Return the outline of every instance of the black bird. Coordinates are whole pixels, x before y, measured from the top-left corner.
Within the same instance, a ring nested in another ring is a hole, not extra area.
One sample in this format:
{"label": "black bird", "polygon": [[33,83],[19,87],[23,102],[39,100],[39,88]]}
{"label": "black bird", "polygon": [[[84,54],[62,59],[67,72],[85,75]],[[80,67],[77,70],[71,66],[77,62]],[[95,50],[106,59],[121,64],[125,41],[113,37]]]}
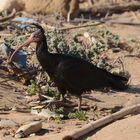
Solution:
{"label": "black bird", "polygon": [[81,104],[82,99],[81,96],[84,92],[89,91],[93,89],[99,89],[105,87],[111,87],[114,89],[119,90],[123,90],[127,88],[128,87],[126,83],[129,82],[127,78],[121,76],[115,75],[97,67],[87,61],[80,58],[74,56],[56,53],[52,53],[48,52],[47,42],[46,39],[44,30],[40,25],[36,24],[34,24],[38,29],[38,30],[31,34],[27,41],[14,52],[11,57],[10,60],[11,61],[16,52],[24,46],[28,46],[31,42],[36,42],[36,52],[37,58],[40,64],[44,70],[45,70],[56,85],[59,91],[62,95],[62,99],[65,100],[65,96],[66,92],[68,92],[79,97],[78,109],[80,110]]}

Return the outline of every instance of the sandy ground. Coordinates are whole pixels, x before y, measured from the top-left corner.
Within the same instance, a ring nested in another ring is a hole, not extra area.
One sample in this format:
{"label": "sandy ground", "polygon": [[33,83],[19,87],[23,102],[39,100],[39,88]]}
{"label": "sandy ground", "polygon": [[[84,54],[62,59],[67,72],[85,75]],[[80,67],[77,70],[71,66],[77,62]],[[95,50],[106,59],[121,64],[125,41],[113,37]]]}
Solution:
{"label": "sandy ground", "polygon": [[[93,92],[89,95],[84,95],[84,101],[89,103],[94,106],[95,105],[101,108],[105,108],[109,109],[116,106],[123,107],[127,107],[139,103],[140,101],[140,59],[135,57],[126,57],[122,60],[124,60],[125,68],[131,75],[131,81],[130,85],[132,85],[129,89],[124,92],[117,92],[111,91],[107,93],[99,92]],[[140,115],[138,114],[133,116],[129,116],[125,119],[119,120],[106,126],[91,134],[91,135],[82,139],[93,140],[140,140]],[[65,121],[59,124],[53,121],[49,121],[45,120],[43,123],[43,128],[44,130],[41,135],[38,135],[22,139],[25,140],[61,140],[63,136],[67,134],[71,131],[73,131],[81,127],[88,122],[86,122],[75,120]],[[25,97],[23,93],[23,88],[20,84],[13,82],[8,82],[0,85],[0,108],[7,106],[7,108],[12,107],[15,105],[21,105],[26,102]],[[119,34],[123,40],[140,39],[140,31],[139,27],[132,26],[116,25],[107,25],[110,30],[115,33]],[[18,123],[20,125],[30,122],[37,119],[43,119],[29,113],[22,113],[14,111],[11,111],[6,114],[0,114],[0,120],[4,119],[8,119]],[[18,139],[12,137],[10,134],[6,135],[6,130],[10,129],[0,129],[0,140],[13,140]],[[110,54],[110,59],[111,57],[114,61],[118,56],[122,56],[127,53],[122,51],[122,52],[115,54]],[[4,75],[2,71],[0,73],[0,80],[4,80]],[[136,48],[134,48],[134,53],[140,51]],[[12,131],[15,131],[17,128],[12,127]],[[125,17],[128,13],[121,16]],[[129,16],[129,20],[132,18]],[[18,91],[17,89],[18,86]],[[88,96],[88,100],[87,97]]]}
{"label": "sandy ground", "polygon": [[103,128],[91,137],[92,138],[87,138],[87,140],[102,140],[100,139],[109,140],[133,140],[131,139],[135,140],[139,140],[140,138],[140,115],[134,115],[136,116],[132,116],[115,122]]}

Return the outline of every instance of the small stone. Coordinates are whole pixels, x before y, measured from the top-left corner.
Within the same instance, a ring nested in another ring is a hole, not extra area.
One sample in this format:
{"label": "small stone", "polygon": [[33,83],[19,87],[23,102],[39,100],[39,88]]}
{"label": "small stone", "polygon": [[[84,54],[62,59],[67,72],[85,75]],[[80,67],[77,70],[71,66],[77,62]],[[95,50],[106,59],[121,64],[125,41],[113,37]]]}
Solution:
{"label": "small stone", "polygon": [[35,121],[33,122],[32,122],[28,124],[21,126],[16,132],[15,137],[18,138],[23,138],[27,136],[29,136],[34,133],[38,131],[42,128],[42,122],[38,121],[37,122]]}
{"label": "small stone", "polygon": [[30,134],[30,137],[32,137],[36,135],[37,134],[34,133]]}

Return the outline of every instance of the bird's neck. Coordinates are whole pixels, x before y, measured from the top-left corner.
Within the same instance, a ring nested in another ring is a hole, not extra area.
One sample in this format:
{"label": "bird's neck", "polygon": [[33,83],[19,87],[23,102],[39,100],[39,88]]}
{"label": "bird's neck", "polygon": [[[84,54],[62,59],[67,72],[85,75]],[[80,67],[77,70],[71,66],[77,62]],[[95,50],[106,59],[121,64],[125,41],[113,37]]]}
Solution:
{"label": "bird's neck", "polygon": [[50,53],[48,51],[47,42],[45,36],[44,39],[42,41],[38,42],[36,48],[36,52],[37,58],[39,62],[45,71],[49,72],[51,70],[49,70],[51,66],[50,55]]}
{"label": "bird's neck", "polygon": [[47,42],[45,36],[45,34],[43,38],[40,42],[37,43],[36,51],[37,55],[43,52],[48,53],[49,53],[48,50]]}

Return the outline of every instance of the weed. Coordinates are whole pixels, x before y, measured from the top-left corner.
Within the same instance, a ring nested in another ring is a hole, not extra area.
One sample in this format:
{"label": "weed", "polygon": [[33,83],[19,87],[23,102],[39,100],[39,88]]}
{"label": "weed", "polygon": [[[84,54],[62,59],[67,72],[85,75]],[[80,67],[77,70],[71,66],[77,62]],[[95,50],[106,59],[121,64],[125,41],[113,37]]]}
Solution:
{"label": "weed", "polygon": [[64,112],[64,107],[58,107],[60,108],[56,108],[55,112],[58,114],[63,114]]}
{"label": "weed", "polygon": [[56,47],[59,49],[60,53],[68,54],[83,58],[84,59],[91,62],[94,62],[94,66],[95,65],[101,68],[109,70],[111,69],[111,66],[104,60],[100,57],[102,53],[103,52],[112,47],[117,47],[120,41],[119,37],[118,36],[113,34],[105,28],[98,29],[98,30],[94,28],[91,28],[88,32],[90,38],[95,38],[95,43],[91,45],[91,46],[87,48],[84,45],[77,42],[77,36],[81,36],[83,35],[85,31],[82,31],[82,30],[77,33],[72,34],[70,40],[69,38],[69,43],[66,41],[64,36],[62,32],[55,29],[54,31],[47,34],[47,38],[49,49],[51,52],[55,52],[56,51]]}
{"label": "weed", "polygon": [[58,116],[54,118],[56,123],[60,124],[62,122],[62,118],[59,116]]}
{"label": "weed", "polygon": [[85,112],[83,111],[78,111],[74,113],[69,113],[68,116],[70,119],[77,119],[85,121],[86,119]]}
{"label": "weed", "polygon": [[60,99],[60,95],[57,90],[56,88],[48,88],[48,91],[46,92],[47,96],[54,97],[57,99]]}
{"label": "weed", "polygon": [[30,82],[32,83],[28,86],[27,91],[28,95],[34,95],[38,92],[40,91],[38,86],[36,82],[32,80]]}

